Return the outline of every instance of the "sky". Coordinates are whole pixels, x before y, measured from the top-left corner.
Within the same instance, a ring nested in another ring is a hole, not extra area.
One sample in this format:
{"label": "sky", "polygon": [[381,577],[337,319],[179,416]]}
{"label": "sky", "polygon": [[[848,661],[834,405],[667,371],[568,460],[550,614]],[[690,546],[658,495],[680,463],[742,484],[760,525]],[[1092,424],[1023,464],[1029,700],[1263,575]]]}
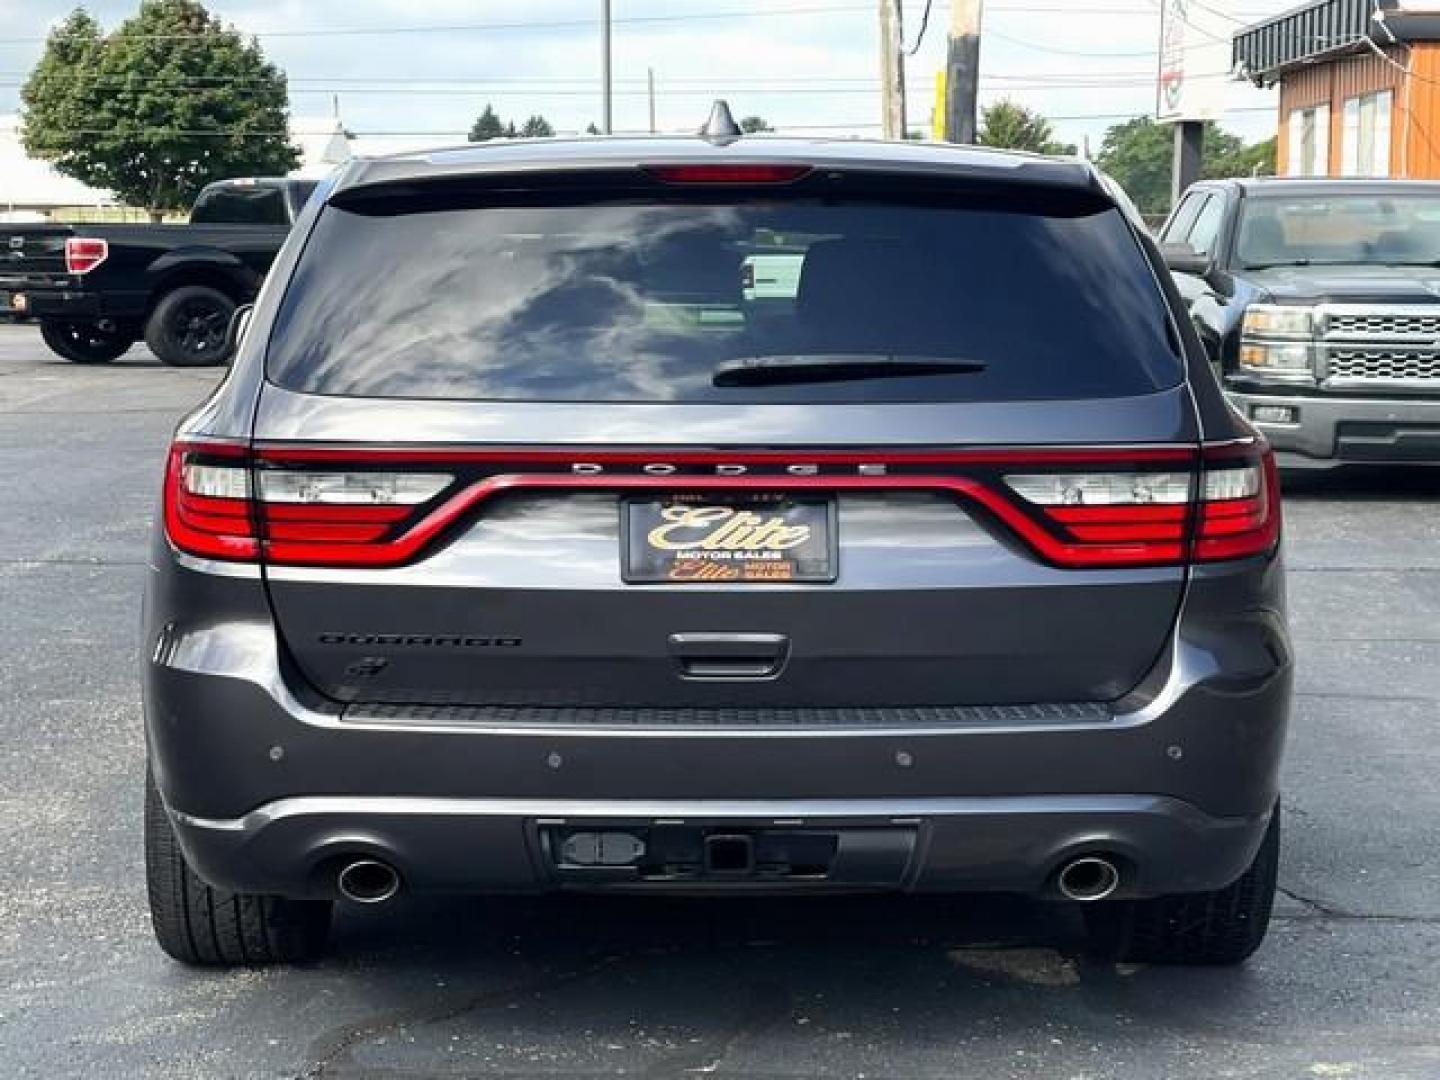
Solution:
{"label": "sky", "polygon": [[[562,133],[601,121],[599,0],[210,0],[210,10],[245,33],[257,35],[266,54],[290,77],[292,116],[296,121],[329,116],[337,103],[342,121],[355,134],[419,133],[437,143],[457,141],[488,102],[507,120],[542,114]],[[877,0],[612,0],[615,130],[644,130],[648,125],[646,71],[654,70],[658,130],[693,131],[704,119],[712,98],[725,96],[737,116],[759,114],[781,130],[799,134],[879,135]],[[1108,125],[1154,111],[1161,0],[984,0],[981,105],[1007,96],[1050,117],[1061,140],[1097,149]],[[0,114],[18,109],[18,87],[40,54],[44,34],[75,6],[68,0],[0,0]],[[926,32],[906,65],[910,127],[929,128],[935,72],[943,65],[949,4],[933,0]],[[1238,82],[1227,86],[1224,126],[1251,140],[1274,132],[1274,94]],[[1230,11],[1235,26],[1294,7],[1294,0],[1209,0],[1198,6]],[[137,0],[89,0],[87,7],[108,31],[137,9]],[[926,0],[903,0],[905,41],[916,44]]]}

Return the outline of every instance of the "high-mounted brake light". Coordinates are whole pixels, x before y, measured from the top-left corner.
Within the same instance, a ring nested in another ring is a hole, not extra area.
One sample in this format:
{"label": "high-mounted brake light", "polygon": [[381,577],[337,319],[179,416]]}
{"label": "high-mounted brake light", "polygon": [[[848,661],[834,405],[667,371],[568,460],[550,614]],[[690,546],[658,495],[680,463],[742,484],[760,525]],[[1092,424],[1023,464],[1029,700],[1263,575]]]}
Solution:
{"label": "high-mounted brake light", "polygon": [[647,165],[642,167],[647,174],[666,183],[685,184],[779,184],[797,181],[812,172],[812,167],[807,165],[726,163],[716,164]]}
{"label": "high-mounted brake light", "polygon": [[83,275],[95,269],[108,258],[108,240],[97,238],[70,237],[65,240],[64,250],[67,272],[73,275]]}

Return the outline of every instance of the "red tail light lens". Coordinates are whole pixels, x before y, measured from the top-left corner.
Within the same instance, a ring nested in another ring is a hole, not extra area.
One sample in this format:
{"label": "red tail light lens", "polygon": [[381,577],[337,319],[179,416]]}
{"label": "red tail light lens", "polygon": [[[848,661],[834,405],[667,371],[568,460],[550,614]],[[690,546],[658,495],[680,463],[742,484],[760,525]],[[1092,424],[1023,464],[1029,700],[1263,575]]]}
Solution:
{"label": "red tail light lens", "polygon": [[1092,568],[1173,564],[1184,561],[1189,527],[1191,494],[1194,486],[1193,458],[1150,470],[1137,467],[1146,463],[1142,451],[1134,468],[1123,471],[1006,472],[1004,484],[1040,515],[1045,526],[1033,544],[1044,557],[1060,566]]}
{"label": "red tail light lens", "polygon": [[164,518],[167,537],[177,549],[190,554],[213,559],[249,561],[258,558],[259,543],[253,511],[248,450],[242,443],[178,442],[171,446],[164,491]]}
{"label": "red tail light lens", "polygon": [[71,237],[65,240],[64,251],[67,273],[74,275],[83,275],[93,270],[104,262],[109,257],[108,241],[104,239]]}
{"label": "red tail light lens", "polygon": [[1195,560],[1204,562],[1240,558],[1267,553],[1279,543],[1282,521],[1279,482],[1273,452],[1262,442],[1230,447],[1206,449],[1203,487],[1193,551]]}
{"label": "red tail light lens", "polygon": [[251,453],[246,444],[182,440],[172,449],[166,482],[165,521],[169,539],[178,550],[213,559],[264,560],[279,565],[391,567],[424,557],[445,533],[487,500],[512,490],[707,491],[919,490],[937,492],[984,510],[996,525],[1055,567],[1092,569],[1179,565],[1263,555],[1276,547],[1282,524],[1274,459],[1261,439],[1191,450],[1185,447],[947,451],[758,453],[592,451],[524,451],[268,446]]}
{"label": "red tail light lens", "polygon": [[262,469],[257,472],[260,516],[263,521],[266,558],[280,565],[383,566],[403,561],[412,553],[408,547],[396,543],[398,534],[411,531],[426,505],[452,484],[453,475],[432,471],[376,471],[342,468]]}
{"label": "red tail light lens", "polygon": [[1035,508],[1050,527],[1032,541],[1039,553],[1058,565],[1078,567],[1162,565],[1184,562],[1188,551],[1198,561],[1232,559],[1269,552],[1279,540],[1280,507],[1273,457],[1264,444],[1248,442],[1204,450],[1201,471],[1152,471],[1036,473],[1006,473],[1005,484],[1026,503]]}
{"label": "red tail light lens", "polygon": [[682,184],[782,184],[797,181],[812,172],[812,167],[806,165],[733,163],[729,164],[687,164],[642,166],[648,175],[667,183]]}
{"label": "red tail light lens", "polygon": [[392,565],[411,555],[411,548],[390,542],[424,514],[424,505],[450,485],[452,476],[437,472],[344,470],[276,471],[255,468],[247,445],[238,443],[180,441],[171,449],[165,489],[166,534],[177,549],[201,557],[238,561],[256,561],[263,550],[267,560],[280,564],[319,565]]}

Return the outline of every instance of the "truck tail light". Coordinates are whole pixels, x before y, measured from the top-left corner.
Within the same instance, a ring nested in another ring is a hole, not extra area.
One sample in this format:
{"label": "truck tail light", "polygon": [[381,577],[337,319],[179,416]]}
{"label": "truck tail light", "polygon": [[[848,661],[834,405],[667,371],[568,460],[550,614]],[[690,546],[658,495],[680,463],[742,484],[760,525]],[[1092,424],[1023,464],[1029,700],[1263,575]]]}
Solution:
{"label": "truck tail light", "polygon": [[107,259],[109,253],[107,240],[98,238],[69,237],[65,239],[64,252],[67,272],[72,275],[83,275],[95,269]]}

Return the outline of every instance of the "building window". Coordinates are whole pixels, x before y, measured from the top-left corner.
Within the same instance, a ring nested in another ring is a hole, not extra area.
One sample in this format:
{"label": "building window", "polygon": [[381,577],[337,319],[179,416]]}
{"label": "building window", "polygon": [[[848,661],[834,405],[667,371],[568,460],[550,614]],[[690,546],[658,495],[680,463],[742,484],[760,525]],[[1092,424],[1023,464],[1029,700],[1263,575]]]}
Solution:
{"label": "building window", "polygon": [[1328,105],[1320,105],[1309,108],[1293,110],[1289,115],[1289,142],[1287,158],[1287,176],[1325,176],[1329,174],[1329,143],[1330,111]]}
{"label": "building window", "polygon": [[1344,102],[1341,151],[1342,173],[1346,176],[1388,176],[1390,172],[1390,155],[1392,92],[1384,91],[1350,98]]}

